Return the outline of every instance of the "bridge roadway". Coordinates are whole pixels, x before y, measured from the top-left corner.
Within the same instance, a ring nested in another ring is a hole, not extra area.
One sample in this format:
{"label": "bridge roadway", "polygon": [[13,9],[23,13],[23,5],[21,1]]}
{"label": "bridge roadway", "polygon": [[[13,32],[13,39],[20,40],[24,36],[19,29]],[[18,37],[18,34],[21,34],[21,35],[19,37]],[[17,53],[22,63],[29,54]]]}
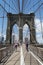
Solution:
{"label": "bridge roadway", "polygon": [[16,52],[15,50],[13,53],[4,65],[43,65],[43,62],[42,64],[37,61],[30,52],[31,51],[27,52],[24,44],[18,48]]}

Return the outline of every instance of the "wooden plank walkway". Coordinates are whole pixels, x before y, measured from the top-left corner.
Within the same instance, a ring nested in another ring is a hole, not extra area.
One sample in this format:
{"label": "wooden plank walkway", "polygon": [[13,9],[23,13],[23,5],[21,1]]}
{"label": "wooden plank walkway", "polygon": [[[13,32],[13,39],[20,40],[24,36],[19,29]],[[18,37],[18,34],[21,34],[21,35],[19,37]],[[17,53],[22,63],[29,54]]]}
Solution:
{"label": "wooden plank walkway", "polygon": [[4,65],[20,65],[20,48],[18,48],[16,52],[15,50],[14,52],[8,60]]}
{"label": "wooden plank walkway", "polygon": [[[42,64],[38,64],[40,63],[33,57],[31,53],[26,51],[25,45],[23,44],[19,49],[18,47],[17,53],[15,50],[14,52],[4,65],[40,65]],[[21,52],[21,50],[22,50],[22,51]]]}

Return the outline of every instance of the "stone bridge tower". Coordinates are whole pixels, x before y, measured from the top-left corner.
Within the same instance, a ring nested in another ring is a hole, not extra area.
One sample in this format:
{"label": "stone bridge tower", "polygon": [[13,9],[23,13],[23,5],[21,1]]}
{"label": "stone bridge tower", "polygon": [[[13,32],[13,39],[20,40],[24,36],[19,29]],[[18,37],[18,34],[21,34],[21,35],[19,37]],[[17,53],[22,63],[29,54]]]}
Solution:
{"label": "stone bridge tower", "polygon": [[23,39],[23,27],[26,23],[29,27],[30,31],[30,43],[32,44],[35,43],[33,42],[37,40],[36,39],[35,28],[34,21],[34,17],[35,17],[34,13],[26,14],[21,14],[23,13],[17,14],[8,13],[7,15],[8,19],[7,29],[6,38],[6,42],[9,44],[11,44],[12,31],[13,25],[16,23],[19,27],[19,39],[22,43]]}

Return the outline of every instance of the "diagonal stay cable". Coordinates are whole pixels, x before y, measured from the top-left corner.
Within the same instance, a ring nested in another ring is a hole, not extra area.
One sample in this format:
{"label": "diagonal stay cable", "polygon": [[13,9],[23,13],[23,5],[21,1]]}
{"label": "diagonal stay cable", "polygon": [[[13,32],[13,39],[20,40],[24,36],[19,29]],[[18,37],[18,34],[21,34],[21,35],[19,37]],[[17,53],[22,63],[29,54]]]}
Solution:
{"label": "diagonal stay cable", "polygon": [[[30,10],[38,4],[41,0],[39,0],[39,1],[32,5],[28,10]],[[25,10],[27,10],[26,8]]]}
{"label": "diagonal stay cable", "polygon": [[27,2],[27,0],[24,0],[24,8]]}
{"label": "diagonal stay cable", "polygon": [[[3,13],[2,24],[2,30],[1,35],[2,33],[2,38],[3,40],[3,35],[4,29],[3,31],[4,27],[4,15],[5,11],[3,8]],[[5,2],[4,4],[4,8],[5,8]],[[1,40],[2,42],[4,41],[2,40]]]}
{"label": "diagonal stay cable", "polygon": [[6,9],[0,4],[0,5],[4,10],[7,14],[8,13]]}
{"label": "diagonal stay cable", "polygon": [[17,11],[18,11],[18,9],[15,5],[13,1],[13,0],[12,1],[12,2]]}
{"label": "diagonal stay cable", "polygon": [[19,1],[17,0],[17,1],[18,13],[21,11],[18,9],[20,9],[19,6]]}
{"label": "diagonal stay cable", "polygon": [[16,12],[17,10],[16,11],[13,7],[9,6],[11,5],[9,4],[4,0],[3,0],[10,8]]}
{"label": "diagonal stay cable", "polygon": [[33,12],[36,13],[38,11],[43,4],[42,2],[41,5]]}
{"label": "diagonal stay cable", "polygon": [[[29,2],[27,1],[25,6],[24,9],[25,11],[27,7],[27,5],[28,7],[31,2],[31,0]],[[28,6],[27,4],[28,2]]]}
{"label": "diagonal stay cable", "polygon": [[17,0],[18,11],[21,12],[19,11],[20,5],[20,1]]}
{"label": "diagonal stay cable", "polygon": [[39,13],[40,19],[41,29],[42,37],[43,39],[43,34],[42,23],[41,12],[39,8]]}
{"label": "diagonal stay cable", "polygon": [[23,10],[24,6],[23,8],[24,4],[24,0],[22,0],[22,12],[23,14]]}
{"label": "diagonal stay cable", "polygon": [[31,7],[29,8],[31,9],[37,5],[41,0],[40,0],[37,2]]}

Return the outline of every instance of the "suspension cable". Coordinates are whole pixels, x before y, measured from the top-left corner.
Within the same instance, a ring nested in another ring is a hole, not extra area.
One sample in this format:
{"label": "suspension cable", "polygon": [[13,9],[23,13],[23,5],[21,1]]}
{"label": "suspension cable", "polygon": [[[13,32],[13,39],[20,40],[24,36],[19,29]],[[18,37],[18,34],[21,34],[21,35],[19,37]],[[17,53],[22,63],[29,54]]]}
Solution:
{"label": "suspension cable", "polygon": [[14,8],[9,5],[11,4],[9,4],[4,0],[3,0],[6,4],[7,5],[13,10],[16,12],[18,11],[16,9],[15,11],[16,7],[14,10]]}
{"label": "suspension cable", "polygon": [[18,4],[19,12],[20,14],[20,0],[18,0]]}
{"label": "suspension cable", "polygon": [[22,14],[23,12],[24,0],[22,0]]}
{"label": "suspension cable", "polygon": [[13,1],[13,0],[12,1],[12,3],[18,12],[18,9],[15,5]]}
{"label": "suspension cable", "polygon": [[27,0],[24,0],[24,8],[27,3]]}
{"label": "suspension cable", "polygon": [[0,3],[0,5],[4,10],[7,14],[7,11]]}
{"label": "suspension cable", "polygon": [[41,0],[37,0],[39,1],[37,2],[31,7],[30,6],[30,10],[38,4]]}
{"label": "suspension cable", "polygon": [[38,11],[43,4],[42,2],[41,5],[33,12],[36,13]]}
{"label": "suspension cable", "polygon": [[[17,5],[18,3],[17,7],[18,5],[18,13],[20,13],[20,0],[17,0]],[[15,1],[16,3],[16,0]]]}
{"label": "suspension cable", "polygon": [[[31,0],[29,2],[29,4],[28,1],[26,1],[26,6],[25,4],[24,11],[25,9],[26,11],[27,5],[28,7],[31,2]],[[27,4],[28,3],[28,6]]]}
{"label": "suspension cable", "polygon": [[[32,5],[28,10],[30,10],[38,4],[41,0],[39,0],[39,1]],[[26,10],[26,9],[27,8],[23,9]],[[30,2],[31,2],[31,1],[30,0]]]}
{"label": "suspension cable", "polygon": [[18,12],[19,14],[19,5],[20,5],[18,0],[17,0]]}
{"label": "suspension cable", "polygon": [[[4,26],[4,15],[5,11],[3,9],[3,13],[2,24],[2,33],[1,31],[2,38],[1,42],[3,42],[3,34],[4,30],[3,32]],[[5,7],[5,2],[4,4],[4,9]]]}
{"label": "suspension cable", "polygon": [[43,28],[42,30],[42,24],[41,13],[40,9],[39,10],[40,21],[41,27],[42,39],[43,37],[43,30],[42,32]]}

